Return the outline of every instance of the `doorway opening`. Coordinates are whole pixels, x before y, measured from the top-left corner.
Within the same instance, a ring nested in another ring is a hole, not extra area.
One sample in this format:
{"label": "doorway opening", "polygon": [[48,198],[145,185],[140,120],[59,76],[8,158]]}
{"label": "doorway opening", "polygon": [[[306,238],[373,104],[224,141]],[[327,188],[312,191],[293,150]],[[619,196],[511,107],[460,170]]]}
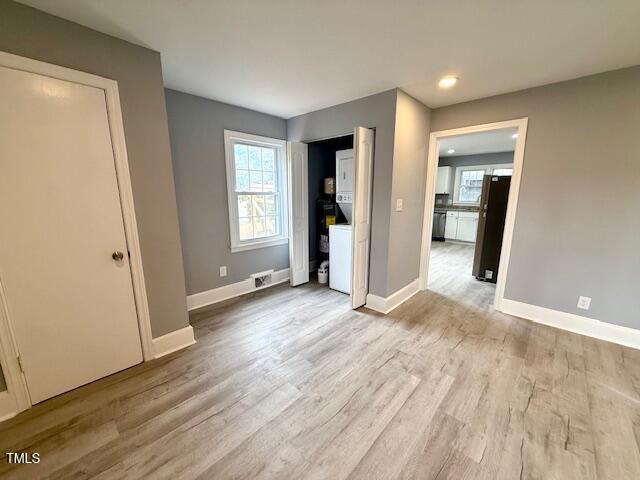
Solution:
{"label": "doorway opening", "polygon": [[308,282],[312,271],[320,284],[350,296],[352,308],[357,308],[365,304],[368,290],[374,131],[358,126],[352,134],[301,143],[289,143],[290,214],[290,279],[293,286]]}
{"label": "doorway opening", "polygon": [[429,156],[427,189],[425,204],[421,274],[421,287],[463,303],[471,303],[477,307],[498,309],[504,293],[522,163],[526,130],[526,119],[432,133]]}
{"label": "doorway opening", "polygon": [[311,274],[316,277],[319,283],[350,295],[351,244],[349,228],[352,221],[353,164],[353,134],[339,137],[308,143],[309,164],[308,173],[309,213],[309,266]]}

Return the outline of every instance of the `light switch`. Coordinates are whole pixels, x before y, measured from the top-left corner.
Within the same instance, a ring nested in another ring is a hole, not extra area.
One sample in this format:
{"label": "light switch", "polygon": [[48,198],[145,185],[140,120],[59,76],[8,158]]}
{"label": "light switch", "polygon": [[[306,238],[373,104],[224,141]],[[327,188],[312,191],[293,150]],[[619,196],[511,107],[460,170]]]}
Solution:
{"label": "light switch", "polygon": [[398,212],[401,212],[403,209],[403,200],[401,199],[397,199],[396,202],[396,206],[395,210]]}
{"label": "light switch", "polygon": [[227,266],[220,266],[219,271],[220,277],[226,277],[227,275]]}

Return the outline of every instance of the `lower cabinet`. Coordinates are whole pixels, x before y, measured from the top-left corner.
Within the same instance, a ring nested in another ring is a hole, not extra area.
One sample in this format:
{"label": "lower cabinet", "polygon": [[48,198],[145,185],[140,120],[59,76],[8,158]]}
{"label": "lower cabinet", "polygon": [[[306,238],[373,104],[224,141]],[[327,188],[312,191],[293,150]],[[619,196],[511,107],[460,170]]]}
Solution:
{"label": "lower cabinet", "polygon": [[448,211],[445,226],[445,239],[458,240],[468,242],[475,242],[476,238],[479,212],[468,212]]}
{"label": "lower cabinet", "polygon": [[457,234],[457,239],[462,241],[471,242],[475,242],[476,240],[477,227],[478,223],[478,218],[461,217],[458,219]]}
{"label": "lower cabinet", "polygon": [[455,240],[457,235],[458,221],[458,212],[450,211],[446,212],[445,235],[445,239],[450,239]]}

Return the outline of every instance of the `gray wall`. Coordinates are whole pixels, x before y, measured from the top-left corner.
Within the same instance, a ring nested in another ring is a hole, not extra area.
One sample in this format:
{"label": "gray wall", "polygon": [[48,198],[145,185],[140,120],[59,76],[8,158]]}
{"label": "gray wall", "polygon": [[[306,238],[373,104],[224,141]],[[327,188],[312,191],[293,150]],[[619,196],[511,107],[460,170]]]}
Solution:
{"label": "gray wall", "polygon": [[375,142],[373,192],[373,208],[370,268],[370,292],[379,296],[387,297],[387,256],[389,240],[389,222],[394,146],[395,113],[397,90],[393,89],[385,92],[299,116],[287,120],[287,136],[289,141],[310,141],[352,133],[355,126],[371,127],[376,129]]}
{"label": "gray wall", "polygon": [[117,80],[119,89],[131,176],[151,319],[152,332],[154,337],[182,328],[188,324],[186,306],[183,269],[168,135],[160,57],[159,53],[132,44],[13,2],[0,0],[0,50]]}
{"label": "gray wall", "polygon": [[[500,152],[470,155],[448,156],[440,156],[439,159],[438,166],[447,166],[456,167],[482,165],[505,164],[513,163],[514,151],[508,152]],[[455,174],[450,177],[450,191],[454,192]],[[450,200],[453,200],[453,195],[450,195]]]}
{"label": "gray wall", "polygon": [[[180,227],[185,268],[187,294],[194,294],[244,280],[251,274],[272,268],[276,270],[288,268],[288,244],[234,253],[230,249],[230,244],[223,129],[228,129],[286,140],[286,120],[261,113],[172,90],[166,90],[166,99]],[[219,268],[226,264],[228,273],[226,277],[219,277]]]}
{"label": "gray wall", "polygon": [[[511,261],[505,294],[506,298],[561,311],[577,314],[628,327],[640,328],[640,296],[638,292],[638,273],[640,269],[640,225],[638,211],[640,199],[640,66],[433,110],[431,129],[435,131],[523,117],[529,118],[523,173],[512,247]],[[587,311],[575,309],[579,294],[592,297],[591,309]]]}
{"label": "gray wall", "polygon": [[[390,220],[386,296],[397,291],[419,277],[419,272],[421,241],[421,227],[423,220],[424,196],[430,116],[430,109],[401,90],[398,90],[396,110],[392,190],[390,202]],[[399,213],[395,209],[397,199],[403,199],[403,210]]]}

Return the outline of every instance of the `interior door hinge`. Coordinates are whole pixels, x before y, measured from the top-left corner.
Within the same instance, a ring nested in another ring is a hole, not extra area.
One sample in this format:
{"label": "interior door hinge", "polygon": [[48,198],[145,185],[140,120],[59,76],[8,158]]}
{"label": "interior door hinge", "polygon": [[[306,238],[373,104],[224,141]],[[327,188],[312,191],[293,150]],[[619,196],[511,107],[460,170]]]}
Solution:
{"label": "interior door hinge", "polygon": [[24,370],[23,365],[21,359],[20,355],[19,357],[18,355],[17,359],[19,367],[21,372],[24,373]]}

